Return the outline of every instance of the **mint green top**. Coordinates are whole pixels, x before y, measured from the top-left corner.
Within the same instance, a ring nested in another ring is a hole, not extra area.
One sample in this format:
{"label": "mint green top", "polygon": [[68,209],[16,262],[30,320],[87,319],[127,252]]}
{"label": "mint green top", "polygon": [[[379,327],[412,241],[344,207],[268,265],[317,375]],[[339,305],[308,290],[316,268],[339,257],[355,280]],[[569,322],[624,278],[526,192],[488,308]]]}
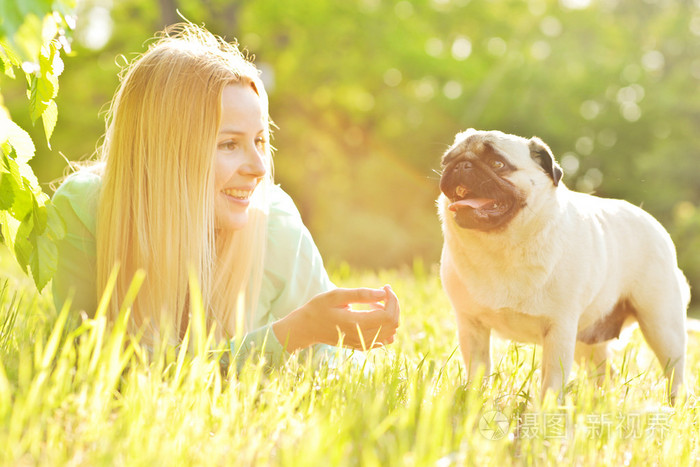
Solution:
{"label": "mint green top", "polygon": [[[271,330],[271,324],[304,304],[315,295],[336,288],[328,277],[319,253],[292,199],[277,185],[271,189],[264,272],[254,325],[256,329],[245,336],[242,343],[231,342],[230,347],[239,365],[244,361],[252,350],[263,351],[268,361],[278,362],[287,354]],[[100,176],[92,172],[83,170],[70,175],[57,190],[53,197],[53,203],[62,215],[66,225],[66,236],[58,244],[58,269],[53,280],[53,295],[57,307],[61,307],[69,294],[73,293],[72,308],[76,310],[84,310],[91,316],[97,308],[96,285],[96,217],[101,180]]]}

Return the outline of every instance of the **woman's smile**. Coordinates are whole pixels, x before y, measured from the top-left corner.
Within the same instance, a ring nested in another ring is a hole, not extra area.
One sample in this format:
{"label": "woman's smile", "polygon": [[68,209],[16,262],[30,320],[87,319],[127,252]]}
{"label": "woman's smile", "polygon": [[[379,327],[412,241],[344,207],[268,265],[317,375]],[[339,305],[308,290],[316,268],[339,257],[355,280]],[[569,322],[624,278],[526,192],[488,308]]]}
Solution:
{"label": "woman's smile", "polygon": [[222,190],[222,194],[230,201],[243,204],[249,204],[251,197],[255,189],[255,187],[251,188],[229,188]]}

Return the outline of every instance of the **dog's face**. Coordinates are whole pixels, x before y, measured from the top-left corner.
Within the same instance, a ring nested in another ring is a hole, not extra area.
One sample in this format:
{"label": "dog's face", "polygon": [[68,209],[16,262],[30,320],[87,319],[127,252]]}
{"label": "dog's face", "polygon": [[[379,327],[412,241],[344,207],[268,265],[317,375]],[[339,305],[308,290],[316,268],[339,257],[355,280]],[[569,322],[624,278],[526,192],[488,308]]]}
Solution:
{"label": "dog's face", "polygon": [[450,202],[449,207],[458,226],[463,228],[490,231],[506,227],[543,187],[553,188],[557,186],[562,175],[562,171],[555,161],[549,148],[538,138],[526,139],[496,131],[478,131],[471,129],[457,135],[454,143],[443,156],[440,189]]}

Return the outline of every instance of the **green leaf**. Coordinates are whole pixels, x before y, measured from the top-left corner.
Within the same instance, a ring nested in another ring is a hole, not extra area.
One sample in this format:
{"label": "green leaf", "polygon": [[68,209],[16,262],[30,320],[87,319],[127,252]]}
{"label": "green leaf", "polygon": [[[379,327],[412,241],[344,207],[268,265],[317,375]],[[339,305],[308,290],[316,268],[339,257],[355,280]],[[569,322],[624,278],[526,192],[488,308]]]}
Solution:
{"label": "green leaf", "polygon": [[[59,76],[63,72],[64,68],[63,61],[60,56],[60,51],[58,47],[59,43],[56,41],[52,40],[47,42],[47,45],[42,49],[42,53],[40,57],[40,66],[42,71],[55,77]],[[58,88],[57,81],[56,82],[56,88]]]}
{"label": "green leaf", "polygon": [[46,228],[47,224],[47,212],[45,206],[39,205],[37,199],[33,198],[32,202],[33,206],[32,212],[33,220],[33,226],[34,224],[33,232],[37,235],[43,234]]}
{"label": "green leaf", "polygon": [[44,18],[42,26],[42,30],[41,37],[44,44],[51,42],[58,33],[59,31],[58,25],[53,15],[49,15],[47,14]]}
{"label": "green leaf", "polygon": [[[58,254],[56,241],[65,236],[65,224],[58,211],[41,190],[36,177],[28,162],[35,155],[35,147],[30,135],[14,122],[3,105],[0,94],[0,239],[14,251],[18,264],[26,273],[29,266],[36,286],[41,291],[56,271]],[[0,73],[15,78],[15,68],[22,69],[27,80],[30,116],[34,123],[41,116],[45,135],[50,149],[50,140],[57,121],[58,111],[55,100],[59,88],[58,77],[63,71],[64,65],[59,52],[62,46],[69,49],[64,27],[74,29],[74,19],[66,15],[73,14],[76,0],[0,0]]]}
{"label": "green leaf", "polygon": [[[24,184],[20,178],[24,178],[28,186],[40,192],[38,181],[32,169],[27,162],[34,156],[34,146],[32,141],[28,134],[13,122],[8,119],[3,120],[0,115],[0,127],[5,123],[8,123],[5,127],[9,132],[9,137],[3,141],[1,134],[0,137],[0,150],[15,162],[14,167],[16,167],[18,186],[22,187]],[[4,136],[8,136],[7,131]],[[2,129],[0,128],[0,133],[2,133]]]}
{"label": "green leaf", "polygon": [[57,121],[58,115],[58,109],[56,104],[54,100],[50,100],[48,104],[41,117],[48,147],[51,148],[50,141],[51,137]]}
{"label": "green leaf", "polygon": [[7,142],[13,147],[16,154],[14,158],[20,163],[31,160],[35,152],[35,146],[29,134],[18,125],[11,120],[0,111],[0,146]]}
{"label": "green leaf", "polygon": [[6,144],[6,147],[2,147],[0,153],[2,157],[0,160],[0,171],[9,177],[4,182],[12,184],[13,193],[16,193],[22,187],[22,178],[15,158],[16,154],[13,147]]}
{"label": "green leaf", "polygon": [[25,217],[18,227],[14,243],[14,250],[17,261],[24,272],[28,272],[27,267],[31,268],[31,274],[39,291],[41,291],[57,269],[58,250],[54,240],[51,235],[54,229],[61,230],[55,224],[54,214],[52,214],[52,227],[42,235],[42,222],[46,228],[48,215],[44,206],[40,206],[34,201],[35,210],[32,214]]}
{"label": "green leaf", "polygon": [[21,58],[23,62],[25,61],[36,62],[40,53],[42,44],[41,37],[43,15],[40,14],[30,13],[24,16],[24,20],[15,33],[10,39]]}
{"label": "green leaf", "polygon": [[11,211],[16,219],[22,219],[28,215],[31,212],[33,203],[35,196],[25,180],[23,180],[23,185],[20,189],[15,191],[15,198],[12,209]]}
{"label": "green leaf", "polygon": [[6,211],[10,209],[14,203],[15,196],[14,193],[15,189],[13,185],[15,185],[14,181],[10,173],[6,172],[2,172],[0,175],[0,210]]}
{"label": "green leaf", "polygon": [[66,233],[65,223],[58,210],[49,200],[45,206],[47,213],[47,231],[48,233],[54,241],[58,241],[64,237]]}
{"label": "green leaf", "polygon": [[31,215],[27,215],[22,221],[19,226],[15,237],[14,246],[15,256],[18,263],[24,272],[27,272],[27,266],[29,265],[33,247],[30,237],[33,229],[33,218]]}
{"label": "green leaf", "polygon": [[12,250],[14,249],[13,239],[15,238],[17,227],[18,229],[19,222],[11,216],[10,212],[4,211],[0,211],[0,235],[2,238],[2,242],[6,245]]}
{"label": "green leaf", "polygon": [[14,79],[14,73],[12,70],[13,67],[21,68],[21,59],[15,52],[7,43],[6,41],[0,40],[0,59],[10,68],[4,72]]}
{"label": "green leaf", "polygon": [[13,65],[7,56],[4,52],[4,49],[2,45],[0,45],[0,73],[2,73],[9,77],[14,79],[15,77]]}
{"label": "green leaf", "polygon": [[0,243],[7,245],[11,249],[13,249],[13,245],[11,243],[11,239],[13,238],[10,223],[12,220],[11,216],[7,212],[0,210]]}
{"label": "green leaf", "polygon": [[12,147],[8,157],[3,150],[2,161],[2,168],[9,176],[6,181],[12,184],[13,193],[14,195],[13,204],[10,211],[15,219],[20,220],[24,219],[32,209],[33,203],[35,197],[27,180],[22,176],[20,168],[16,160],[11,157],[14,155],[14,150]]}
{"label": "green leaf", "polygon": [[57,246],[48,235],[37,235],[34,230],[31,235],[36,235],[33,239],[34,241],[34,248],[31,253],[30,260],[30,266],[33,279],[40,293],[56,271],[57,270],[58,254]]}
{"label": "green leaf", "polygon": [[[47,105],[48,105],[47,100],[44,99],[47,93],[51,95],[53,94],[53,89],[48,90],[46,82],[42,77],[33,75],[30,80],[29,88],[30,114],[33,124],[42,115]],[[49,82],[48,86],[50,86]]]}
{"label": "green leaf", "polygon": [[[47,47],[42,47],[41,53],[39,57],[39,74],[31,77],[29,94],[30,104],[30,115],[33,122],[42,116],[58,93],[58,74],[63,70],[63,64],[59,57],[57,61],[58,52],[54,44],[51,44]],[[53,121],[55,126],[55,118],[49,117],[49,122]],[[46,121],[44,125],[46,130]]]}

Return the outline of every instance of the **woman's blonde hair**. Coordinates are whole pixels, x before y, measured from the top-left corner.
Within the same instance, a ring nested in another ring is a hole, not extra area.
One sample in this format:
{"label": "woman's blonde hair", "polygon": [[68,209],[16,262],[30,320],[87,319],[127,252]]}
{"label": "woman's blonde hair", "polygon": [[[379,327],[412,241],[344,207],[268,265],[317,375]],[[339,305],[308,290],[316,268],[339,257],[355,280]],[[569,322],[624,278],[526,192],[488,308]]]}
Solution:
{"label": "woman's blonde hair", "polygon": [[97,221],[97,293],[101,296],[116,265],[119,270],[109,309],[113,315],[122,306],[131,281],[138,270],[145,272],[145,278],[132,308],[131,329],[145,331],[145,340],[177,339],[187,326],[190,300],[189,278],[195,278],[201,290],[203,304],[209,326],[216,322],[217,338],[227,338],[250,326],[261,284],[267,219],[267,191],[272,182],[272,163],[269,145],[267,151],[267,175],[255,192],[249,208],[249,221],[243,229],[233,232],[215,230],[214,207],[214,156],[221,113],[223,88],[233,84],[249,86],[259,95],[268,133],[269,127],[267,96],[255,66],[241,53],[236,44],[229,44],[200,27],[187,23],[169,28],[122,72],[120,84],[109,109],[105,136],[99,155],[104,163]]}

